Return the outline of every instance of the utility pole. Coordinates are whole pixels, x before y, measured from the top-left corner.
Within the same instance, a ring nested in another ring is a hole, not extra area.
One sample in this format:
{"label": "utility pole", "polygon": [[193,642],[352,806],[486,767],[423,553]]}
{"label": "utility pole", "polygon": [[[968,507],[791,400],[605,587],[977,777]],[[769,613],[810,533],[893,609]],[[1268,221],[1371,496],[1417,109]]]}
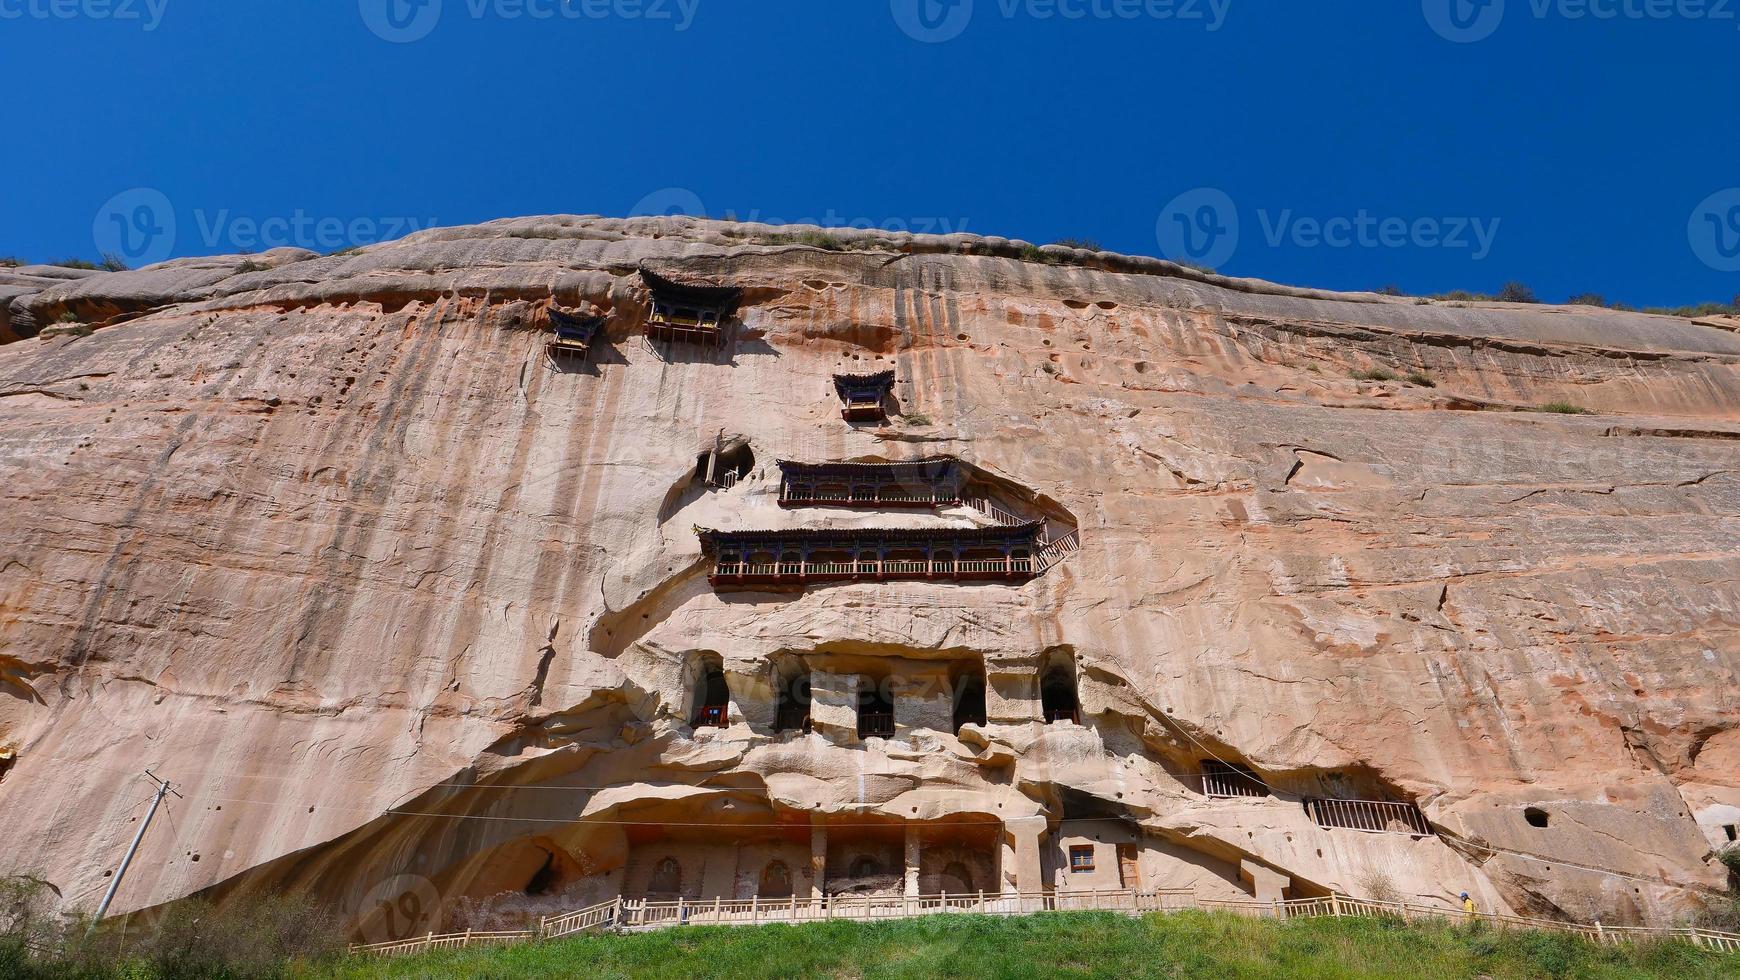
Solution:
{"label": "utility pole", "polygon": [[159,806],[168,794],[172,793],[181,799],[183,795],[173,790],[170,782],[157,777],[147,769],[144,774],[158,783],[158,789],[150,807],[95,913],[92,923],[92,928],[102,919],[109,907],[135,855],[145,833]]}

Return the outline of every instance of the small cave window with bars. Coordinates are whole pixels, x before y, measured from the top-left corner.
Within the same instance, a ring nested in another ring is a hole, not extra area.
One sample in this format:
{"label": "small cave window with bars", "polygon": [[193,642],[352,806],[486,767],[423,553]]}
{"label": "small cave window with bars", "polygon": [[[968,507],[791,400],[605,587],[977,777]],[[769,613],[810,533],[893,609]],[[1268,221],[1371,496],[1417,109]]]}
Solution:
{"label": "small cave window with bars", "polygon": [[689,343],[707,347],[723,346],[727,326],[742,298],[742,290],[735,287],[682,283],[642,267],[640,274],[651,295],[652,310],[646,330],[650,339],[668,343]]}
{"label": "small cave window with bars", "polygon": [[589,348],[605,324],[605,316],[583,316],[568,313],[553,307],[549,311],[551,331],[546,340],[546,352],[554,363],[569,358],[584,360],[589,356]]}
{"label": "small cave window with bars", "polygon": [[842,417],[849,422],[872,422],[885,421],[887,417],[886,406],[897,376],[893,370],[870,374],[835,374],[834,381],[836,392],[842,403]]}

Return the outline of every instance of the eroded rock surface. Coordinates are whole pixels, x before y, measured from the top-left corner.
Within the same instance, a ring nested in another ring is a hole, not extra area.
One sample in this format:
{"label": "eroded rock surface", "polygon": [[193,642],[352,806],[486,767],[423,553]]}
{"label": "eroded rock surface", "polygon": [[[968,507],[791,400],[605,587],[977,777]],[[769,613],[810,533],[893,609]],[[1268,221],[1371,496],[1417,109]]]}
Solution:
{"label": "eroded rock surface", "polygon": [[[147,765],[185,792],[152,829],[115,907],[137,909],[189,895],[308,888],[354,913],[365,936],[429,926],[466,902],[551,912],[622,892],[715,897],[778,892],[1179,886],[1226,898],[1270,889],[1443,899],[1468,889],[1487,907],[1611,922],[1676,920],[1726,880],[1715,855],[1740,825],[1740,418],[1740,336],[1728,324],[1576,308],[1449,304],[1224,279],[1149,260],[987,239],[834,232],[830,249],[792,243],[792,229],[693,220],[550,217],[435,230],[337,257],[286,250],[77,277],[21,268],[0,277],[10,323],[92,325],[1,346],[0,799],[13,841],[0,870],[41,873],[70,905],[92,907],[145,809]],[[942,456],[967,463],[1010,508],[1077,531],[1080,548],[1025,584],[872,581],[767,593],[713,589],[695,528],[985,526],[973,508],[898,513],[779,507],[779,461],[899,461]],[[731,346],[718,354],[648,343],[641,268],[745,288]],[[1320,828],[1302,796],[1417,801],[1434,835]],[[831,376],[894,368],[898,378],[888,425],[845,425]],[[553,366],[543,355],[551,304],[610,317],[585,363]],[[1266,798],[1208,798],[1200,773],[1216,762],[1248,767],[1276,791]],[[895,737],[859,737],[854,715],[866,676],[893,692]],[[1075,682],[1079,722],[1043,723],[1041,678],[1060,663]],[[702,674],[717,669],[729,685],[727,728],[692,728]],[[799,674],[815,681],[810,733],[780,730],[780,691]],[[705,486],[696,459],[727,447],[753,459],[733,486]],[[984,721],[957,725],[952,700],[968,672],[986,678]],[[1521,411],[1562,400],[1592,415]],[[1432,382],[1353,380],[1374,369]]]}

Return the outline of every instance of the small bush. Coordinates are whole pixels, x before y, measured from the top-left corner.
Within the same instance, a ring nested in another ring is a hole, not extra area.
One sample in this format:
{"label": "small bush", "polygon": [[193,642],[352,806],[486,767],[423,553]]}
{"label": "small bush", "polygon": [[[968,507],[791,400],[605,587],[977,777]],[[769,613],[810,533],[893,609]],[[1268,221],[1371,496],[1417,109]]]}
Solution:
{"label": "small bush", "polygon": [[913,414],[904,416],[903,420],[906,425],[913,426],[928,426],[934,424],[928,415],[921,414]]}
{"label": "small bush", "polygon": [[1595,293],[1583,293],[1568,298],[1565,304],[1605,308],[1609,308],[1609,303],[1602,295]]}
{"label": "small bush", "polygon": [[15,256],[0,256],[0,267],[13,268],[19,267],[26,264],[22,259]]}
{"label": "small bush", "polygon": [[778,234],[769,236],[765,241],[771,244],[794,244],[832,251],[848,251],[850,246],[847,242],[828,233],[817,231],[809,231],[796,234]]}
{"label": "small bush", "polygon": [[1546,403],[1537,407],[1536,411],[1553,414],[1574,415],[1593,414],[1590,410],[1568,402],[1560,401]]}
{"label": "small bush", "polygon": [[64,268],[94,271],[102,271],[99,265],[86,260],[74,257],[69,257],[53,263],[53,265]]}
{"label": "small bush", "polygon": [[1740,315],[1740,305],[1710,302],[1691,306],[1669,307],[1653,307],[1645,308],[1645,313],[1686,318],[1696,318],[1714,316],[1726,316]]}
{"label": "small bush", "polygon": [[1393,284],[1387,284],[1378,288],[1376,292],[1381,295],[1399,297],[1405,294],[1399,285]]}
{"label": "small bush", "polygon": [[270,268],[268,265],[250,260],[242,263],[237,269],[238,274],[266,271]]}
{"label": "small bush", "polygon": [[104,271],[112,272],[129,271],[130,267],[120,256],[112,253],[104,253],[99,267]]}
{"label": "small bush", "polygon": [[1095,252],[1104,250],[1099,242],[1090,238],[1083,238],[1067,237],[1058,240],[1052,244],[1073,248],[1082,249]]}
{"label": "small bush", "polygon": [[1019,251],[1019,259],[1026,262],[1048,264],[1054,261],[1041,247],[1033,244],[1029,243],[1023,245]]}
{"label": "small bush", "polygon": [[1420,387],[1431,388],[1436,388],[1436,383],[1428,374],[1418,371],[1409,373],[1406,377],[1406,381],[1410,384]]}
{"label": "small bush", "polygon": [[83,321],[77,314],[70,310],[60,314],[56,321],[60,323],[78,323]]}
{"label": "small bush", "polygon": [[1390,382],[1399,380],[1399,376],[1395,373],[1386,369],[1376,368],[1377,369],[1356,370],[1350,371],[1350,377],[1355,380],[1379,382]]}
{"label": "small bush", "polygon": [[1525,284],[1515,281],[1504,283],[1495,298],[1498,302],[1534,304],[1540,302],[1533,290]]}
{"label": "small bush", "polygon": [[1219,274],[1216,268],[1204,264],[1188,261],[1182,261],[1174,260],[1174,264],[1202,273],[1210,275],[1217,275]]}

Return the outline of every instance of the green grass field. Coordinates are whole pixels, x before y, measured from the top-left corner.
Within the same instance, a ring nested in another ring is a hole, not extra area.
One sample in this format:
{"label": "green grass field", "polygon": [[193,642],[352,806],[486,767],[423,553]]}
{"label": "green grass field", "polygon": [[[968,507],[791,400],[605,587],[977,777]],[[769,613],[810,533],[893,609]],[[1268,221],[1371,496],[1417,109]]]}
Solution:
{"label": "green grass field", "polygon": [[1383,920],[1311,919],[1276,922],[1191,912],[1135,919],[1109,914],[1063,914],[1011,919],[953,916],[877,924],[834,923],[752,928],[697,927],[623,936],[595,936],[509,948],[476,949],[397,960],[347,959],[305,975],[353,980],[450,977],[525,978],[697,978],[824,977],[902,978],[1199,977],[1209,978],[1546,977],[1606,978],[1671,977],[1677,980],[1740,976],[1740,959],[1676,942],[1630,947],[1598,947],[1573,937],[1542,933],[1501,933],[1463,927],[1412,926]]}

